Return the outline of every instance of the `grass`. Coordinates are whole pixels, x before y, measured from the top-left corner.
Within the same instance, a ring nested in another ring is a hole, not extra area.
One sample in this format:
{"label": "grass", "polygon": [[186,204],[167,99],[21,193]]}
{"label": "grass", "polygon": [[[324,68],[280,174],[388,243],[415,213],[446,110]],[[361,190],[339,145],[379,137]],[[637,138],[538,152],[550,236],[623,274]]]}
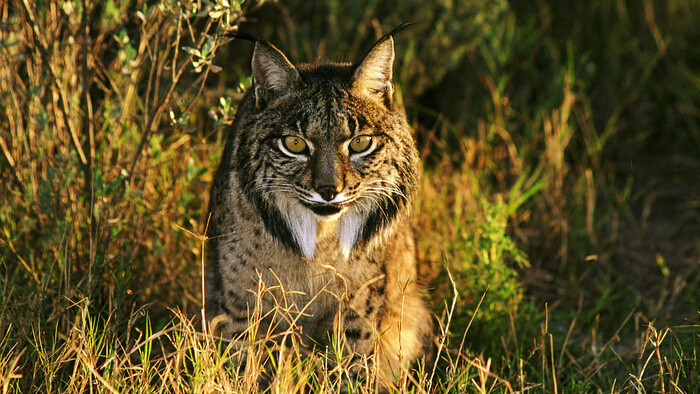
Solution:
{"label": "grass", "polygon": [[[396,6],[389,2],[221,1],[204,2],[80,1],[53,2],[13,0],[0,6],[0,369],[1,392],[257,392],[265,375],[271,392],[338,391],[347,368],[337,346],[323,354],[305,354],[277,345],[263,332],[241,350],[211,340],[201,328],[201,276],[208,187],[239,98],[250,83],[250,44],[227,40],[219,34],[239,28],[270,39],[296,61],[355,59],[384,31],[404,20],[418,20],[416,27],[396,38],[395,80],[398,100],[405,107],[425,164],[420,202],[415,215],[421,261],[437,323],[438,362],[415,375],[401,374],[393,390],[420,392],[635,392],[691,393],[700,391],[700,210],[700,99],[698,2],[676,0],[631,2],[607,0],[572,4],[508,0],[468,2],[406,0]],[[357,392],[373,392],[376,373],[370,369],[366,381],[353,388]]]}

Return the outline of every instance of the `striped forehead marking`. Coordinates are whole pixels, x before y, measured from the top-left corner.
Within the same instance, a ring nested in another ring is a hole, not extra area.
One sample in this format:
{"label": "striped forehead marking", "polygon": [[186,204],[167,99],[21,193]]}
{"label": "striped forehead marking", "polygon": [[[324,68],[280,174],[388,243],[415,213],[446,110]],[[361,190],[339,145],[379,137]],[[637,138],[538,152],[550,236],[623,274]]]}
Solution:
{"label": "striped forehead marking", "polygon": [[300,132],[307,137],[333,140],[338,139],[347,139],[356,133],[359,126],[357,119],[348,113],[347,109],[334,99],[327,98],[325,99],[319,99],[314,106],[308,107],[304,113],[306,120],[306,127],[304,128],[301,121],[297,120],[296,124]]}

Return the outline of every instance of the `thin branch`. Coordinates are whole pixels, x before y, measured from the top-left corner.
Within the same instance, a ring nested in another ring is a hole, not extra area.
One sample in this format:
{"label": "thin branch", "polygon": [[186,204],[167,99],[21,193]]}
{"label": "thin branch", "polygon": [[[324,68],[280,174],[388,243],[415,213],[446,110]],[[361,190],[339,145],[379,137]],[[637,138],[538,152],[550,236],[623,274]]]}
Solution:
{"label": "thin branch", "polygon": [[[171,101],[176,86],[190,62],[189,57],[182,62],[179,67],[176,67],[177,59],[179,52],[179,45],[182,33],[182,17],[178,21],[174,54],[171,67],[173,75],[171,84],[169,89],[165,96],[159,101],[152,114],[146,112],[146,126],[131,161],[126,181],[130,181],[133,175],[136,164],[149,138],[163,111]],[[196,45],[197,49],[201,47],[206,39],[207,34],[201,34]],[[197,94],[200,94],[208,76],[209,69],[207,68]],[[239,25],[246,19],[241,16],[231,28],[231,30],[238,30]],[[209,19],[202,32],[208,32],[214,23],[213,19]],[[243,16],[254,2],[253,0],[245,3],[242,14]],[[194,42],[194,37],[193,32],[188,20],[186,19],[191,36]],[[217,49],[220,44],[214,46],[213,51]],[[196,85],[199,81],[199,79],[193,83]],[[191,108],[192,104],[195,100],[187,107]],[[157,88],[154,94],[157,94]],[[145,111],[149,111],[147,107]],[[259,5],[257,3],[254,7]]]}

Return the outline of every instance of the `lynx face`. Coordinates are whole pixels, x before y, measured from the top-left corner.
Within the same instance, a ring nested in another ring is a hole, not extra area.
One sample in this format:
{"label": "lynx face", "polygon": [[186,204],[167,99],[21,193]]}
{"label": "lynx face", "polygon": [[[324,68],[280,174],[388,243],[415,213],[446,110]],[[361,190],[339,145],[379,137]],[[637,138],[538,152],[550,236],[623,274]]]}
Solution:
{"label": "lynx face", "polygon": [[343,254],[347,257],[355,247],[366,244],[375,236],[389,229],[388,225],[409,201],[407,196],[415,189],[418,177],[415,148],[402,113],[395,110],[391,98],[391,62],[393,58],[393,41],[387,40],[382,49],[381,43],[355,71],[351,65],[293,66],[273,47],[257,46],[253,62],[256,100],[255,111],[246,127],[249,133],[242,134],[237,156],[243,170],[244,190],[265,220],[266,230],[284,244],[310,260],[314,256],[318,221],[338,221],[338,238]]}
{"label": "lynx face", "polygon": [[363,200],[367,204],[371,204],[371,197],[382,189],[377,187],[372,188],[368,185],[388,183],[383,181],[387,171],[382,165],[382,159],[386,154],[390,154],[394,143],[388,135],[382,131],[381,125],[371,125],[363,115],[349,108],[347,103],[343,103],[342,98],[335,102],[324,120],[302,111],[285,116],[289,126],[279,134],[273,134],[267,137],[266,150],[270,174],[278,177],[259,178],[259,189],[286,191],[290,189],[297,200],[323,220],[336,219],[351,206]]}

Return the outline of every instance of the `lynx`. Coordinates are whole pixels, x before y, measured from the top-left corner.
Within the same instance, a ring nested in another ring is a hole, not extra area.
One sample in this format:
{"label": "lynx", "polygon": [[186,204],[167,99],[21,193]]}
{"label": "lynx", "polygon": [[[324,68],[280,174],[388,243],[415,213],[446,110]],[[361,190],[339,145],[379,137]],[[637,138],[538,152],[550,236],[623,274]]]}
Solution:
{"label": "lynx", "polygon": [[301,64],[294,66],[277,47],[257,39],[252,60],[253,84],[240,103],[211,188],[208,257],[205,291],[206,318],[214,335],[226,338],[240,338],[250,325],[252,311],[259,308],[263,330],[278,333],[295,326],[306,347],[322,349],[340,335],[348,353],[356,359],[369,358],[387,380],[422,357],[432,341],[432,319],[417,278],[417,260],[409,213],[416,198],[421,165],[403,110],[398,109],[393,98],[392,70],[394,58],[394,41],[391,33],[381,38],[358,64]]}

